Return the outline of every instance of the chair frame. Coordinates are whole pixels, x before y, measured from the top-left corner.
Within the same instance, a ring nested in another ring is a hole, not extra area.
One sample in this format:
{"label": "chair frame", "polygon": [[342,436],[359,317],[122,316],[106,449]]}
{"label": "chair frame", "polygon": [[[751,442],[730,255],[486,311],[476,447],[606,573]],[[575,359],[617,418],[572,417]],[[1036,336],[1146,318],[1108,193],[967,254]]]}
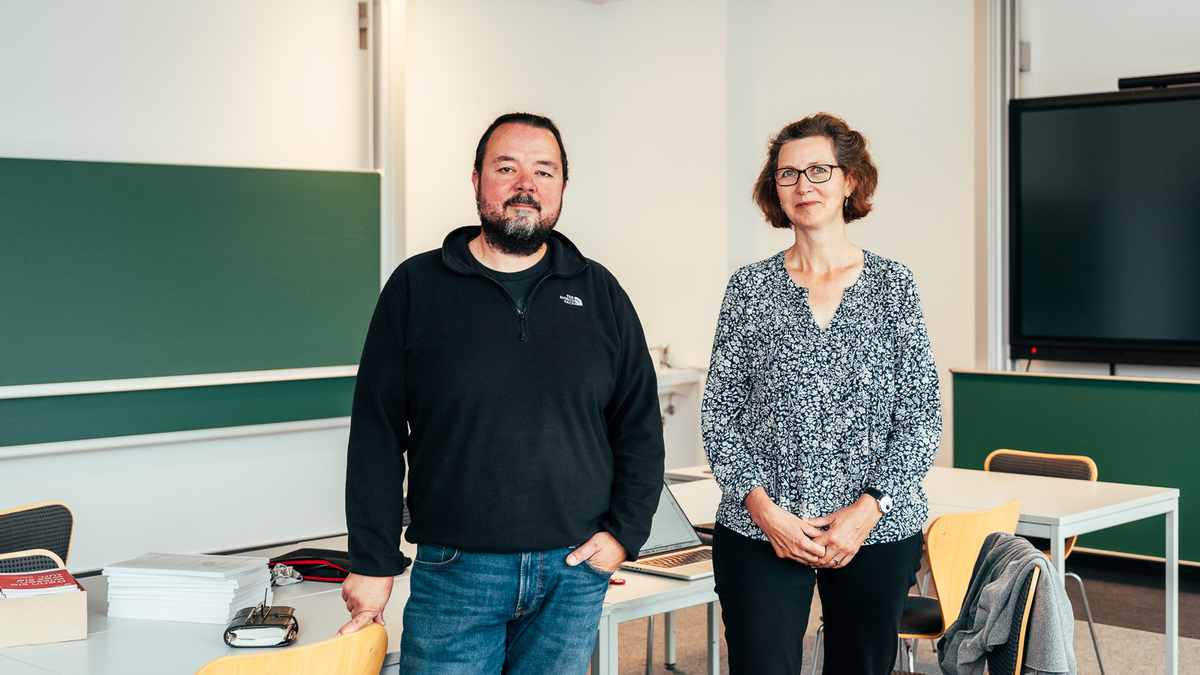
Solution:
{"label": "chair frame", "polygon": [[336,672],[341,675],[377,675],[380,671],[387,653],[388,635],[383,626],[373,623],[357,631],[308,645],[288,647],[270,651],[224,656],[211,660],[196,671],[196,675],[323,675]]}
{"label": "chair frame", "polygon": [[1025,650],[1030,618],[1038,582],[1040,577],[1041,569],[1035,566],[1030,576],[1029,587],[1022,616],[1018,637],[1017,656],[1016,660],[1018,674],[1024,667]]}
{"label": "chair frame", "polygon": [[9,571],[3,561],[24,558],[42,557],[47,559],[53,565],[43,569],[65,568],[65,563],[58,555],[51,551],[46,549],[26,549],[28,550],[17,551],[0,554],[0,574]]}
{"label": "chair frame", "polygon": [[[67,539],[66,549],[61,551],[55,551],[56,557],[60,558],[64,565],[69,558],[70,549],[73,542],[74,526],[76,519],[74,512],[66,502],[59,500],[48,500],[11,508],[0,511],[0,530],[4,527],[5,516],[13,516],[28,511],[53,506],[61,506],[71,515],[71,527]],[[47,548],[43,546],[36,546],[32,548]],[[13,551],[0,551],[5,554]]]}
{"label": "chair frame", "polygon": [[[987,536],[998,531],[1014,533],[1020,514],[1020,501],[1015,499],[989,510],[944,514],[931,523],[925,536],[926,548],[943,624],[936,633],[898,633],[898,645],[903,644],[910,671],[915,670],[915,654],[909,641],[940,638],[947,626],[956,619],[966,595],[976,560]],[[811,673],[815,675],[818,654],[824,627],[823,623],[818,629],[813,650]]]}
{"label": "chair frame", "polygon": [[[1024,667],[1025,651],[1028,635],[1030,619],[1036,591],[1041,572],[1040,567],[1034,566],[1028,580],[1028,587],[1017,634],[1016,657],[1016,673],[1011,674],[1005,673],[995,675],[1016,675],[1022,671]],[[905,671],[893,670],[891,675],[919,675],[912,671]]]}
{"label": "chair frame", "polygon": [[934,640],[942,636],[947,626],[957,618],[969,587],[973,569],[981,547],[989,534],[999,531],[1014,533],[1020,514],[1020,501],[1015,499],[997,507],[982,511],[946,514],[934,520],[925,537],[933,583],[942,617],[942,627],[934,633],[901,633],[897,636],[904,644],[910,671],[915,669],[914,645],[908,642],[923,639]]}
{"label": "chair frame", "polygon": [[[993,460],[998,457],[1013,457],[1043,460],[1057,460],[1076,463],[1087,467],[1090,473],[1086,479],[1094,482],[1098,480],[1098,468],[1093,459],[1085,455],[1074,455],[1034,452],[1002,448],[993,451],[985,458],[984,470],[1027,475],[1050,475],[1046,473],[1018,471],[1009,471],[992,468]],[[1094,621],[1082,579],[1074,572],[1066,571],[1064,576],[1075,581],[1079,590],[1101,675],[1106,674],[1094,625]],[[1077,537],[1073,536],[1065,540],[1063,559],[1068,558],[1074,547]],[[1041,551],[1049,558],[1050,550]]]}

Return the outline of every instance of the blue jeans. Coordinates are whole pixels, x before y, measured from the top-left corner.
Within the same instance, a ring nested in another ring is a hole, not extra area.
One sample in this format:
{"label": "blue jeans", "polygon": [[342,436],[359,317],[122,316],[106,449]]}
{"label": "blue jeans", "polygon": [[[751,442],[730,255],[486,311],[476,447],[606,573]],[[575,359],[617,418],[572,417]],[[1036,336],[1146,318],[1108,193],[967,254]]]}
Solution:
{"label": "blue jeans", "polygon": [[443,546],[421,544],[418,549],[411,572],[411,593],[404,611],[400,656],[401,675],[454,674],[480,674],[541,675],[547,673],[585,673],[594,647],[602,607],[611,574],[594,568],[585,561],[572,568],[564,562],[572,547],[538,552],[506,554],[474,553]]}

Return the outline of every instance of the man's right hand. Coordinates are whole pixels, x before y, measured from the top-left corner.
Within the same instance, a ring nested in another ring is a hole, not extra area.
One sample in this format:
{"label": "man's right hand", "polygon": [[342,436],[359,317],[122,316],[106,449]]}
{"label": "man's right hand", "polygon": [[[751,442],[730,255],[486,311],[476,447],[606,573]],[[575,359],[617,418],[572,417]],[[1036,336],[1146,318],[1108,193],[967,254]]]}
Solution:
{"label": "man's right hand", "polygon": [[372,622],[382,625],[386,625],[382,615],[391,593],[394,577],[370,577],[351,573],[343,582],[342,595],[352,619],[337,631],[339,635],[355,632]]}
{"label": "man's right hand", "polygon": [[812,540],[824,533],[820,529],[812,525],[807,521],[777,506],[769,497],[764,488],[758,486],[743,500],[755,524],[764,532],[778,557],[791,559],[807,565],[815,565],[825,553],[825,546],[818,544]]}

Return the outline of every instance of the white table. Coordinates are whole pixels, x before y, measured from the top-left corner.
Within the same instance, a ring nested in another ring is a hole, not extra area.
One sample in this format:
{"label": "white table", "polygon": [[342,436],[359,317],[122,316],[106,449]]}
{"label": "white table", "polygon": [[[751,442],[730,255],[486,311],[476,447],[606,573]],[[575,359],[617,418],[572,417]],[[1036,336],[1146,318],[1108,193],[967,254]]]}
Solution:
{"label": "white table", "polygon": [[673,469],[667,469],[664,474],[665,481],[672,486],[678,483],[708,479],[712,479],[713,475],[711,469],[706,465],[695,465]]}
{"label": "white table", "polygon": [[[223,625],[112,618],[107,617],[107,578],[93,575],[80,581],[88,592],[88,640],[0,649],[0,673],[7,675],[161,675],[168,672],[189,675],[209,660],[229,654],[247,654],[250,650],[227,648],[222,639]],[[709,670],[712,675],[719,673],[719,660],[716,599],[712,578],[691,581],[620,571],[627,584],[610,586],[606,597],[593,662],[594,675],[618,673],[618,623],[700,604],[709,604]],[[300,625],[296,646],[314,643],[332,637],[349,618],[337,583],[304,582],[275,588],[274,604],[294,606]],[[384,671],[394,670],[399,658],[403,605],[409,594],[409,577],[407,573],[397,577],[392,597],[384,613],[389,640]],[[304,547],[346,550],[345,536],[263,549],[242,555],[269,557]],[[405,543],[401,548],[411,557],[415,552],[415,546]]]}
{"label": "white table", "polygon": [[1051,541],[1051,561],[1061,580],[1065,582],[1064,540],[1071,537],[1158,515],[1165,515],[1166,671],[1173,675],[1178,673],[1178,509],[1179,489],[1003,473],[945,467],[933,467],[923,483],[932,509],[944,512],[981,510],[995,507],[1017,497],[1021,503],[1021,513],[1017,528],[1017,534],[1047,538]]}
{"label": "white table", "polygon": [[626,580],[627,584],[610,586],[605,602],[592,662],[592,675],[617,675],[619,666],[617,636],[619,623],[653,616],[707,603],[707,623],[708,675],[719,675],[719,607],[712,577],[689,581],[624,570],[620,570],[616,575]]}
{"label": "white table", "polygon": [[[933,466],[923,484],[930,502],[931,517],[947,513],[990,509],[1016,498],[1022,502],[1017,534],[1047,538],[1051,541],[1051,561],[1061,580],[1065,582],[1064,541],[1070,537],[1158,515],[1166,515],[1165,575],[1166,587],[1166,671],[1173,675],[1178,674],[1178,507],[1179,489],[1066,479]],[[719,501],[720,493],[713,480],[701,480],[671,485],[671,490],[694,523],[710,521]],[[676,471],[679,476],[697,475],[708,467],[698,466]]]}
{"label": "white table", "polygon": [[[0,657],[18,662],[42,675],[49,673],[101,675],[161,675],[168,672],[189,675],[211,659],[230,654],[246,654],[254,650],[230,648],[223,643],[223,625],[115,618],[107,617],[107,577],[92,576],[79,580],[88,592],[88,636],[86,640],[0,649]],[[305,582],[295,585],[275,587],[273,604],[295,607],[300,627],[296,645],[312,644],[331,637],[349,619],[340,592],[340,585],[316,582]],[[384,666],[397,661],[403,601],[390,603],[384,615],[389,635],[389,654]],[[345,549],[345,537],[336,537],[241,554],[268,557],[304,547]],[[397,577],[392,599],[408,597],[408,574]],[[7,663],[0,661],[0,670],[7,675]]]}

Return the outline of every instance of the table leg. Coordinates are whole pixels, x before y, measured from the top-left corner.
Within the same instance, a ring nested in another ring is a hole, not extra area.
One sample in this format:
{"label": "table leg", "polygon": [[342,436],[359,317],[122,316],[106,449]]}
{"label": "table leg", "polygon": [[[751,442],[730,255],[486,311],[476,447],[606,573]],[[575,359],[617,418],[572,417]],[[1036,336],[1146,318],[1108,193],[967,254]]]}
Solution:
{"label": "table leg", "polygon": [[1165,576],[1166,612],[1166,672],[1171,675],[1178,675],[1179,623],[1178,585],[1179,569],[1178,532],[1178,499],[1172,503],[1172,509],[1166,513]]}
{"label": "table leg", "polygon": [[1060,528],[1056,525],[1051,526],[1050,540],[1051,548],[1050,557],[1051,563],[1058,575],[1058,581],[1065,586],[1065,541],[1060,532]]}
{"label": "table leg", "polygon": [[708,603],[708,669],[709,675],[720,675],[720,636],[719,613],[719,602],[715,601]]}
{"label": "table leg", "polygon": [[647,618],[647,629],[648,635],[647,639],[646,662],[646,675],[653,675],[654,669],[654,659],[653,655],[654,643],[655,617],[656,616],[652,615]]}
{"label": "table leg", "polygon": [[609,616],[602,616],[599,626],[597,638],[591,661],[591,675],[618,675],[619,666],[618,647],[618,623]]}
{"label": "table leg", "polygon": [[674,670],[676,663],[676,642],[675,638],[676,622],[676,615],[674,610],[665,614],[664,630],[665,654],[665,665],[668,670]]}

